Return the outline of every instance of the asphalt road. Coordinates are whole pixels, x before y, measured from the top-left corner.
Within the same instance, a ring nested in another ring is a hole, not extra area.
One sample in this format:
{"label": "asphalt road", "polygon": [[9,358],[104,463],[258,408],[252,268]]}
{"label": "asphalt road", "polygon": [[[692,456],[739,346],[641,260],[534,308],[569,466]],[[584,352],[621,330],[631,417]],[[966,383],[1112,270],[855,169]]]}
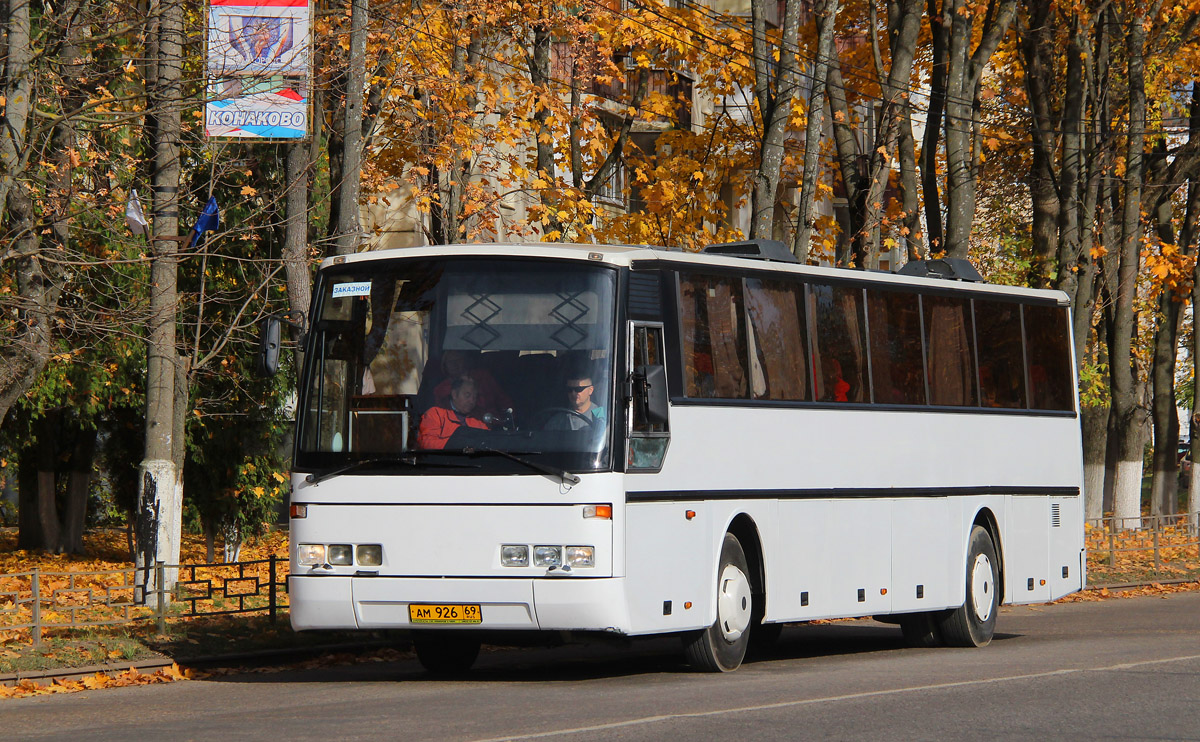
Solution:
{"label": "asphalt road", "polygon": [[678,658],[676,642],[659,639],[621,647],[603,645],[486,651],[468,680],[430,681],[413,661],[226,676],[217,679],[0,701],[0,739],[122,740],[252,739],[337,741],[359,739],[450,740],[531,739],[584,740],[736,739],[953,740],[997,739],[1126,740],[1200,740],[1200,591],[1164,597],[1001,609],[996,640],[986,649],[905,649],[897,627],[866,621],[788,627],[775,653],[727,675],[691,674]]}

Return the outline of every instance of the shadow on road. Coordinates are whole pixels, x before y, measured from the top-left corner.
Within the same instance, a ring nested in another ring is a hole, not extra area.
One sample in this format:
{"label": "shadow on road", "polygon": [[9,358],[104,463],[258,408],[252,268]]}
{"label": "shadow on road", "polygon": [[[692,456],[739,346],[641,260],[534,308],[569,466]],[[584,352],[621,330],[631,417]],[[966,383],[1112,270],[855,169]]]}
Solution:
{"label": "shadow on road", "polygon": [[[265,668],[209,677],[214,682],[251,683],[388,682],[453,683],[509,683],[589,680],[659,674],[692,674],[684,660],[678,636],[603,640],[549,647],[485,646],[472,670],[458,678],[433,677],[425,672],[408,651],[397,660],[369,654],[356,659],[343,654],[278,668]],[[741,670],[752,672],[756,664],[851,655],[885,651],[935,651],[939,650],[911,650],[905,645],[899,627],[867,620],[855,620],[816,624],[808,623],[787,626],[769,651],[752,653]],[[995,641],[1004,641],[1019,635],[996,634]]]}

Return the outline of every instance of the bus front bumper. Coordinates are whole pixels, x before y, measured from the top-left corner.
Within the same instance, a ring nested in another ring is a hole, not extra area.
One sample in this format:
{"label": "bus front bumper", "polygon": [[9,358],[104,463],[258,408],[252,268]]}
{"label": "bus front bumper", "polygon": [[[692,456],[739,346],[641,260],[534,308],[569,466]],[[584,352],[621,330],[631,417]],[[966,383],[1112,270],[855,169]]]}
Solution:
{"label": "bus front bumper", "polygon": [[[628,633],[630,621],[623,578],[553,578],[531,579],[412,578],[291,575],[289,581],[291,623],[295,630],[320,629],[420,629],[424,628],[502,630],[600,631]],[[482,622],[475,624],[427,624],[410,622],[409,605],[418,604],[481,606]]]}

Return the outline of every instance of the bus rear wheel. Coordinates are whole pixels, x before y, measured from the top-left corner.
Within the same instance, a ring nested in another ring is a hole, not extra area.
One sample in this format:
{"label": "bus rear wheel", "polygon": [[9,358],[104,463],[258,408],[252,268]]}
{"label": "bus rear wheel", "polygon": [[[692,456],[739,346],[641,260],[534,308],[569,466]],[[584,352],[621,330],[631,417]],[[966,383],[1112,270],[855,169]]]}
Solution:
{"label": "bus rear wheel", "polygon": [[420,631],[413,634],[413,644],[419,663],[431,674],[437,676],[451,676],[465,673],[472,667],[480,651],[481,640],[469,632]]}
{"label": "bus rear wheel", "polygon": [[726,533],[722,547],[717,581],[716,620],[708,628],[685,636],[685,654],[692,667],[703,672],[729,672],[737,669],[745,657],[754,620],[754,601],[747,560],[739,540],[732,533]]}
{"label": "bus rear wheel", "polygon": [[998,561],[993,541],[987,530],[976,524],[970,535],[966,573],[966,591],[964,604],[948,613],[940,622],[938,631],[946,645],[957,647],[979,647],[987,645],[993,638],[999,602],[999,582]]}

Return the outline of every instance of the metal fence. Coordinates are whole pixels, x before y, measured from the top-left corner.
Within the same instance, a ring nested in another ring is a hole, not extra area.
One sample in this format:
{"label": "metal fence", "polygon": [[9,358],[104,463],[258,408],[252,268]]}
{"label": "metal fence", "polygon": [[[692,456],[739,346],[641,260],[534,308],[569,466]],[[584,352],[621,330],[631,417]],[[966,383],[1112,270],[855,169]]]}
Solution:
{"label": "metal fence", "polygon": [[138,621],[155,621],[159,633],[164,633],[168,619],[266,612],[273,623],[280,609],[287,606],[286,574],[280,575],[280,562],[286,568],[287,561],[271,555],[268,559],[228,563],[179,565],[155,564],[153,585],[163,586],[167,575],[177,570],[178,580],[171,590],[158,589],[145,594],[136,579],[136,569],[83,572],[54,572],[35,569],[29,572],[0,574],[0,634],[29,631],[33,644],[40,645],[45,631],[57,629],[70,630],[123,624]]}
{"label": "metal fence", "polygon": [[1089,559],[1089,582],[1096,585],[1154,579],[1184,579],[1200,576],[1200,531],[1197,527],[1195,513],[1168,515],[1144,515],[1137,519],[1107,517],[1087,521],[1086,543]]}

